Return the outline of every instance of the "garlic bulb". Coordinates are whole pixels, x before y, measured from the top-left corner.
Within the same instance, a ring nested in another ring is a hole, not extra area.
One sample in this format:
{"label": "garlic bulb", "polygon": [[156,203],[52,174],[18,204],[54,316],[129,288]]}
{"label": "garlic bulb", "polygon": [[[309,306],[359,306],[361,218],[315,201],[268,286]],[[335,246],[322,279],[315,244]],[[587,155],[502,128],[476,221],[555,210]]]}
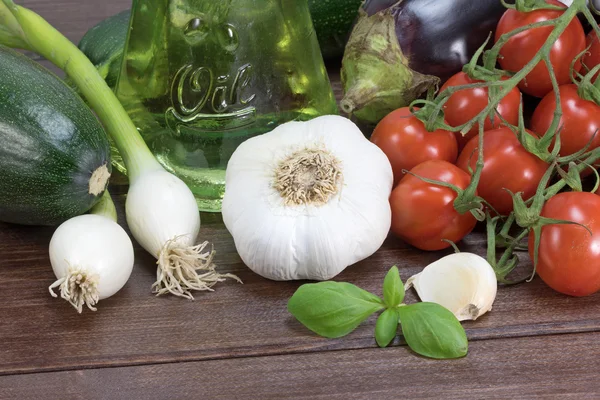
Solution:
{"label": "garlic bulb", "polygon": [[323,116],[307,122],[290,122],[280,126],[271,132],[248,140],[237,149],[230,159],[226,174],[226,190],[222,207],[223,220],[234,239],[237,250],[246,265],[261,276],[274,280],[293,280],[298,279],[327,280],[333,278],[348,266],[368,257],[380,248],[388,234],[391,223],[391,211],[388,199],[392,189],[393,177],[391,166],[385,154],[365,137],[354,123],[340,116]]}
{"label": "garlic bulb", "polygon": [[407,280],[407,290],[413,285],[421,300],[425,302],[431,302],[439,304],[453,312],[459,321],[468,320],[475,320],[482,315],[491,310],[497,291],[497,279],[494,271],[490,264],[483,257],[470,253],[457,253],[444,257],[429,265],[420,273]]}

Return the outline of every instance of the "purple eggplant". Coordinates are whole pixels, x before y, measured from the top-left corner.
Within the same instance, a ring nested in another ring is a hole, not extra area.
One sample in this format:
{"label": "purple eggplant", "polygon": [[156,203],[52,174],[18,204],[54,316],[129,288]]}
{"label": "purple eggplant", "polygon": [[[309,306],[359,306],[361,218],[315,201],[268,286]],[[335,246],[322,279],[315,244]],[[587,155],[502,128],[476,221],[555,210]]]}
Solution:
{"label": "purple eggplant", "polygon": [[341,104],[343,110],[354,115],[359,120],[375,124],[391,111],[409,104],[429,89],[442,83],[454,74],[460,71],[495,28],[505,9],[499,0],[366,0],[348,43],[343,61],[342,74],[345,96]]}

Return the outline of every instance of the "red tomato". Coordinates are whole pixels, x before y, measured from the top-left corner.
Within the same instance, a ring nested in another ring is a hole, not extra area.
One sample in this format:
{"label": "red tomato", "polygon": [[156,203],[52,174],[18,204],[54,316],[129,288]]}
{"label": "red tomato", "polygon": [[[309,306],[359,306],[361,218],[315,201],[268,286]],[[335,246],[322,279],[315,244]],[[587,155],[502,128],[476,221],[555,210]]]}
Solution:
{"label": "red tomato", "polygon": [[[503,69],[514,72],[521,70],[539,51],[554,28],[550,26],[527,30],[509,39],[500,52],[499,62]],[[558,81],[559,85],[571,83],[570,66],[572,62],[586,47],[585,33],[579,20],[575,17],[553,46],[550,53],[550,59]],[[525,13],[510,9],[504,13],[500,20],[495,35],[496,41],[504,34],[527,25],[557,18],[562,15],[564,11],[543,9]],[[524,80],[519,85],[522,92],[538,97],[542,97],[553,90],[548,70],[544,62],[540,62]],[[557,0],[546,0],[548,4],[565,6]],[[575,65],[575,70],[580,71],[581,63],[579,59]]]}
{"label": "red tomato", "polygon": [[[444,107],[445,119],[450,126],[457,127],[469,121],[478,115],[488,104],[488,88],[476,88],[470,89],[462,90],[451,95]],[[511,90],[507,96],[502,99],[497,108],[498,113],[512,125],[518,125],[519,106],[521,98],[519,89],[515,87]],[[459,86],[482,82],[482,81],[471,79],[465,72],[459,72],[453,76],[444,84],[440,90],[441,92],[449,87]],[[459,150],[463,148],[470,139],[478,134],[479,130],[479,124],[476,124],[464,137],[458,132],[456,132]],[[490,130],[501,126],[501,120],[498,116],[492,123],[491,118],[486,118],[484,126],[485,130]]]}
{"label": "red tomato", "polygon": [[455,163],[458,153],[457,142],[453,133],[448,131],[439,129],[433,132],[428,132],[422,122],[410,112],[410,108],[406,107],[394,111],[385,117],[376,127],[370,140],[384,151],[391,163],[394,175],[394,184],[398,183],[403,176],[403,170],[410,170],[424,161],[436,159]]}
{"label": "red tomato", "polygon": [[[516,135],[507,127],[484,132],[484,166],[478,187],[478,194],[484,199],[501,215],[508,215],[513,209],[513,203],[512,196],[504,189],[508,189],[514,193],[523,192],[523,199],[528,199],[534,195],[539,184],[548,167],[546,163],[526,150],[520,143]],[[468,143],[458,158],[457,166],[468,173],[470,167],[475,170],[478,153],[479,137],[474,137]]]}
{"label": "red tomato", "polygon": [[[477,221],[472,214],[468,212],[462,215],[456,211],[453,204],[458,194],[451,189],[433,184],[427,183],[415,176],[407,174],[393,191],[390,198],[392,210],[392,232],[408,243],[422,250],[434,251],[444,249],[451,245],[442,239],[457,242],[461,240],[474,229]],[[418,165],[411,172],[421,177],[451,183],[462,189],[466,188],[470,182],[470,175],[449,162],[437,160],[431,160]]]}
{"label": "red tomato", "polygon": [[[538,256],[537,273],[546,284],[558,292],[574,296],[585,296],[597,292],[600,288],[600,196],[592,193],[578,192],[564,192],[553,197],[545,204],[541,216],[549,218],[572,221],[585,225],[592,231],[592,235],[583,227],[571,224],[565,225],[547,225],[542,228]],[[534,236],[532,231],[529,236],[529,254],[533,261]]]}
{"label": "red tomato", "polygon": [[[560,154],[563,156],[571,155],[582,149],[594,138],[588,150],[591,150],[600,146],[600,132],[596,133],[600,128],[600,106],[593,102],[579,98],[577,86],[573,84],[560,86],[561,103],[563,115],[558,126],[562,126],[560,133],[561,147]],[[554,94],[553,92],[545,96],[539,104],[534,112],[531,122],[531,127],[533,131],[539,135],[544,135],[547,130],[551,125],[556,105]],[[592,172],[589,169],[583,173],[587,175]]]}
{"label": "red tomato", "polygon": [[[598,40],[598,36],[593,29],[586,37],[586,48],[589,47],[588,51],[585,54],[582,59],[582,62],[588,70],[592,69],[600,63],[600,40]],[[594,79],[598,77],[599,73],[595,73]],[[585,68],[582,73],[586,71]]]}

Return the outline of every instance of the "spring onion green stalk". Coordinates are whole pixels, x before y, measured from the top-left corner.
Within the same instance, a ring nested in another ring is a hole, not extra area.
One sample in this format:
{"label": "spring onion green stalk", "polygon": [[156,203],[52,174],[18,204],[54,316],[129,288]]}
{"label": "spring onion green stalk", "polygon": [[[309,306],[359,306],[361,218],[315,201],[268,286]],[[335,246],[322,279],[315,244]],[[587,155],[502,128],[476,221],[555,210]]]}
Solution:
{"label": "spring onion green stalk", "polygon": [[119,291],[127,282],[132,272],[134,261],[134,254],[133,245],[128,235],[117,222],[116,210],[108,192],[106,190],[104,195],[90,213],[72,218],[60,225],[53,235],[49,247],[50,261],[57,279],[49,288],[50,294],[54,297],[58,297],[54,290],[58,287],[61,297],[67,301],[81,314],[84,305],[93,311],[97,311],[95,305],[101,300],[110,297]]}
{"label": "spring onion green stalk", "polygon": [[168,293],[192,299],[191,290],[211,290],[212,286],[228,277],[238,279],[231,274],[223,275],[216,272],[213,262],[214,250],[207,250],[208,244],[194,245],[200,229],[200,217],[193,194],[180,179],[165,171],[152,154],[124,109],[92,64],[78,48],[37,14],[30,10],[16,5],[12,0],[3,0],[0,4],[0,42],[9,46],[22,43],[22,47],[35,51],[65,71],[95,112],[114,141],[127,167],[130,183],[126,204],[127,222],[135,239],[158,260],[157,280],[152,289],[159,295]]}

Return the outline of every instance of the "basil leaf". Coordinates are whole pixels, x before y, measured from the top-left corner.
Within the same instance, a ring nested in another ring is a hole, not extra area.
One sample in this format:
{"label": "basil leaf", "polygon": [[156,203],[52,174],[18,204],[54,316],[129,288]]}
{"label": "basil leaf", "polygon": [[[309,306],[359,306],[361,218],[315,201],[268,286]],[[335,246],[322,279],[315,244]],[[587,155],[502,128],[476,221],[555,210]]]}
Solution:
{"label": "basil leaf", "polygon": [[399,318],[397,310],[393,309],[386,309],[378,318],[375,329],[375,336],[377,343],[379,347],[387,347],[392,341],[395,337],[397,332]]}
{"label": "basil leaf", "polygon": [[401,304],[404,299],[405,295],[405,289],[400,277],[398,268],[395,266],[390,269],[384,280],[383,288],[384,302],[388,308],[393,308],[397,307]]}
{"label": "basil leaf", "polygon": [[453,313],[438,304],[425,302],[399,307],[398,309],[403,335],[409,347],[417,353],[430,358],[441,359],[459,358],[465,356],[468,350],[468,342],[464,329]]}
{"label": "basil leaf", "polygon": [[319,283],[302,285],[290,299],[288,303],[288,310],[293,315],[306,327],[319,335],[329,338],[336,338],[344,336],[351,332],[362,322],[375,312],[384,308],[382,300],[377,296],[348,283],[330,282],[321,282]]}

